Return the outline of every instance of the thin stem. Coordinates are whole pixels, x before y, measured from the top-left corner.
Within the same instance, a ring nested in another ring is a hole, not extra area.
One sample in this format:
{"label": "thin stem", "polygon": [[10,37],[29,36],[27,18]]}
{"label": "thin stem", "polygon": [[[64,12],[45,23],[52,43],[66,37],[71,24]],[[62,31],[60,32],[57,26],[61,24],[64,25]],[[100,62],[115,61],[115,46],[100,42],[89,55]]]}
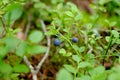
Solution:
{"label": "thin stem", "polygon": [[[105,52],[105,55],[107,55],[109,49],[112,43],[112,33],[111,35],[110,39],[111,38],[109,43]],[[104,62],[106,57],[104,55],[103,60],[103,64],[104,66]]]}

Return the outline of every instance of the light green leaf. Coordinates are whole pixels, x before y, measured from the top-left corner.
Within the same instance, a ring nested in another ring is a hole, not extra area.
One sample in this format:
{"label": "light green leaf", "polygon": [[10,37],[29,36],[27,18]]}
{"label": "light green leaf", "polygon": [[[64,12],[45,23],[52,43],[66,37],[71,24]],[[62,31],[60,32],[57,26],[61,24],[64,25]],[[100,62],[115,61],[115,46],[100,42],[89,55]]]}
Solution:
{"label": "light green leaf", "polygon": [[15,53],[16,53],[17,56],[23,57],[25,54],[27,50],[27,44],[25,42],[21,42],[18,46]]}
{"label": "light green leaf", "polygon": [[69,57],[70,56],[73,54],[70,52],[68,52],[68,54],[67,52],[65,56]]}
{"label": "light green leaf", "polygon": [[91,64],[88,62],[81,62],[78,64],[79,68],[82,68],[91,67]]}
{"label": "light green leaf", "polygon": [[3,74],[8,74],[12,72],[12,66],[11,68],[10,64],[7,64],[3,62],[0,62],[0,72],[5,73]]}
{"label": "light green leaf", "polygon": [[79,14],[75,16],[75,20],[78,21],[80,21],[82,19],[82,15],[80,14]]}
{"label": "light green leaf", "polygon": [[6,56],[7,52],[7,50],[5,46],[0,46],[0,57],[2,57]]}
{"label": "light green leaf", "polygon": [[81,59],[78,55],[72,55],[72,59],[78,63],[82,60]]}
{"label": "light green leaf", "polygon": [[56,80],[73,80],[73,78],[72,74],[65,69],[63,68],[64,69],[60,69],[57,75]]}
{"label": "light green leaf", "polygon": [[112,30],[112,32],[113,36],[118,38],[119,36],[119,35],[118,31],[114,30]]}
{"label": "light green leaf", "polygon": [[[0,29],[0,35],[2,35],[3,28],[1,26]],[[1,23],[0,22],[0,24],[1,24]]]}
{"label": "light green leaf", "polygon": [[110,42],[110,38],[111,40],[110,36],[106,36],[105,38],[107,42]]}
{"label": "light green leaf", "polygon": [[59,50],[59,54],[63,55],[63,57],[66,53],[66,50],[63,48]]}
{"label": "light green leaf", "polygon": [[39,43],[43,38],[43,33],[40,31],[35,30],[31,32],[28,38],[31,42],[35,43]]}
{"label": "light green leaf", "polygon": [[14,73],[10,75],[10,78],[13,80],[19,80],[18,77],[20,74],[18,73]]}
{"label": "light green leaf", "polygon": [[91,80],[90,76],[85,75],[85,76],[80,77],[80,80]]}
{"label": "light green leaf", "polygon": [[14,37],[5,37],[3,40],[4,43],[6,44],[7,52],[10,52],[16,48],[20,41],[20,40]]}
{"label": "light green leaf", "polygon": [[46,47],[37,45],[32,45],[34,46],[29,46],[27,50],[27,52],[34,55],[37,54],[45,53],[47,49]]}
{"label": "light green leaf", "polygon": [[81,53],[85,51],[85,46],[81,46],[79,49],[80,54]]}
{"label": "light green leaf", "polygon": [[119,78],[120,74],[120,73],[113,73],[108,76],[108,80],[120,80],[120,76]]}
{"label": "light green leaf", "polygon": [[[103,73],[99,74],[97,74],[92,76],[93,80],[106,80],[107,78],[107,74]],[[115,80],[117,79],[112,79]]]}
{"label": "light green leaf", "polygon": [[23,6],[18,3],[12,3],[12,4],[7,6],[5,10],[8,12],[4,15],[5,21],[6,19],[7,23],[12,24],[15,20],[19,19],[22,14],[23,7],[21,7]]}
{"label": "light green leaf", "polygon": [[76,73],[76,70],[73,66],[65,64],[64,66],[66,70],[67,69],[69,72],[73,73]]}
{"label": "light green leaf", "polygon": [[90,75],[94,75],[101,74],[105,72],[105,68],[103,66],[99,66],[95,68],[94,69],[89,71]]}
{"label": "light green leaf", "polygon": [[112,22],[111,21],[110,26],[115,26],[116,24],[116,22]]}
{"label": "light green leaf", "polygon": [[68,11],[66,11],[65,14],[70,17],[74,17],[74,14],[72,12]]}

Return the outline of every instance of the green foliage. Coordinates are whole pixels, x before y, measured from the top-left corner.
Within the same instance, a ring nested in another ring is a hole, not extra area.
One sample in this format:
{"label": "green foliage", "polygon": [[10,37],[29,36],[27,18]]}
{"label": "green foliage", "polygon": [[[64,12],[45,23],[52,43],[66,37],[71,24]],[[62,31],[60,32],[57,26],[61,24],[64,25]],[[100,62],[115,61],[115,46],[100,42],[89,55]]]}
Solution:
{"label": "green foliage", "polygon": [[[1,17],[0,26],[0,35],[3,35],[0,40],[0,79],[4,80],[19,80],[19,76],[30,72],[29,67],[23,63],[23,56],[25,55],[30,57],[33,56],[40,55],[46,52],[47,48],[46,46],[47,42],[43,33],[41,28],[40,19],[44,20],[47,30],[45,35],[50,36],[52,41],[54,35],[58,34],[61,36],[57,36],[61,41],[61,45],[56,47],[52,45],[54,43],[51,41],[51,48],[49,58],[51,62],[50,64],[57,64],[57,70],[59,70],[56,77],[56,80],[120,80],[119,76],[120,74],[120,60],[119,51],[120,37],[119,33],[120,25],[120,0],[100,0],[96,1],[96,0],[92,3],[90,3],[90,7],[93,11],[93,15],[79,9],[76,5],[71,2],[66,2],[63,0],[30,0],[32,1],[26,0],[0,0],[0,19]],[[76,43],[72,42],[72,37],[76,37],[80,40]],[[23,32],[22,37],[17,35],[19,32]],[[105,65],[106,62],[111,64]],[[107,70],[108,66],[111,69]],[[59,63],[60,61],[60,65],[58,65]],[[29,30],[28,27],[26,27],[29,26]]]}

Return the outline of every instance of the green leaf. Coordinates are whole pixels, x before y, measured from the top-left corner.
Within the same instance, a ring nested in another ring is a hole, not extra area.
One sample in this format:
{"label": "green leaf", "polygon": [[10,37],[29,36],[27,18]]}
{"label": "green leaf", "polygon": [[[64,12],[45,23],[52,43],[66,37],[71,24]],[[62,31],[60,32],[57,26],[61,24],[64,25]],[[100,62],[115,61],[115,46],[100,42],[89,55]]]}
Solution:
{"label": "green leaf", "polygon": [[3,62],[0,62],[0,72],[5,73],[3,74],[8,74],[12,72],[12,66],[11,68],[10,64],[7,64]]}
{"label": "green leaf", "polygon": [[[0,27],[0,35],[2,35],[3,29],[4,28]],[[1,21],[0,23],[1,25]]]}
{"label": "green leaf", "polygon": [[4,15],[4,17],[8,24],[12,24],[15,20],[19,19],[22,14],[22,11],[23,9],[22,5],[18,4],[20,3],[12,3],[12,4],[7,6],[6,9],[5,9],[7,13]]}
{"label": "green leaf", "polygon": [[119,35],[118,31],[114,30],[112,30],[112,32],[113,36],[118,38],[119,36]]}
{"label": "green leaf", "polygon": [[14,73],[10,75],[10,78],[13,80],[19,80],[18,76],[21,74],[18,73]]}
{"label": "green leaf", "polygon": [[79,52],[81,53],[85,51],[85,46],[83,46],[79,48]]}
{"label": "green leaf", "polygon": [[28,38],[32,43],[39,43],[43,38],[43,33],[40,31],[35,30],[31,32]]}
{"label": "green leaf", "polygon": [[79,47],[77,45],[73,45],[73,48],[78,51],[79,51]]}
{"label": "green leaf", "polygon": [[65,56],[69,57],[70,56],[73,54],[71,52],[67,52]]}
{"label": "green leaf", "polygon": [[35,55],[36,54],[45,53],[47,49],[46,47],[37,45],[32,45],[34,46],[29,46],[27,50],[28,53]]}
{"label": "green leaf", "polygon": [[68,2],[67,5],[69,5],[71,7],[71,11],[74,13],[79,12],[79,10],[75,4]]}
{"label": "green leaf", "polygon": [[116,22],[112,22],[111,21],[110,26],[115,26],[116,24]]}
{"label": "green leaf", "polygon": [[20,41],[20,40],[14,37],[13,37],[9,36],[11,37],[5,37],[3,40],[4,43],[6,44],[7,52],[10,52],[16,48]]}
{"label": "green leaf", "polygon": [[88,62],[81,62],[78,64],[79,68],[82,68],[91,67],[91,64]]}
{"label": "green leaf", "polygon": [[76,73],[76,70],[73,66],[65,64],[64,66],[66,70],[67,69],[69,72],[73,73]]}
{"label": "green leaf", "polygon": [[28,73],[30,71],[28,67],[24,64],[18,64],[17,66],[16,64],[13,68],[14,73],[15,72],[22,73]]}
{"label": "green leaf", "polygon": [[120,80],[120,76],[119,78],[120,74],[120,73],[113,73],[108,76],[108,80]]}
{"label": "green leaf", "polygon": [[120,39],[118,39],[114,41],[116,42],[114,43],[120,44]]}
{"label": "green leaf", "polygon": [[25,54],[27,50],[27,44],[25,42],[21,42],[18,46],[15,53],[16,53],[17,56],[23,57]]}
{"label": "green leaf", "polygon": [[0,57],[5,57],[7,53],[7,50],[5,46],[0,46]]}
{"label": "green leaf", "polygon": [[73,80],[73,78],[72,74],[65,69],[63,68],[64,69],[60,69],[57,75],[56,80]]}
{"label": "green leaf", "polygon": [[74,17],[74,14],[72,12],[68,11],[66,11],[65,14],[70,17]]}
{"label": "green leaf", "polygon": [[[97,74],[92,76],[93,80],[106,80],[107,78],[107,74],[103,73],[99,74]],[[117,79],[112,79],[115,80]]]}
{"label": "green leaf", "polygon": [[111,40],[110,36],[106,36],[105,38],[107,42],[110,42],[110,38]]}
{"label": "green leaf", "polygon": [[103,66],[99,66],[89,71],[89,74],[92,76],[93,80],[106,80],[107,76],[107,75],[105,71],[105,67]]}
{"label": "green leaf", "polygon": [[72,59],[78,63],[82,60],[81,59],[78,55],[72,55]]}
{"label": "green leaf", "polygon": [[95,68],[94,69],[89,71],[90,75],[94,75],[101,74],[105,72],[105,68],[103,66],[99,66]]}
{"label": "green leaf", "polygon": [[82,19],[82,15],[80,14],[79,14],[75,16],[75,20],[78,21],[80,21]]}
{"label": "green leaf", "polygon": [[85,76],[80,77],[80,80],[91,80],[90,76],[85,75]]}
{"label": "green leaf", "polygon": [[59,54],[63,55],[63,57],[66,53],[66,50],[63,48],[59,50]]}

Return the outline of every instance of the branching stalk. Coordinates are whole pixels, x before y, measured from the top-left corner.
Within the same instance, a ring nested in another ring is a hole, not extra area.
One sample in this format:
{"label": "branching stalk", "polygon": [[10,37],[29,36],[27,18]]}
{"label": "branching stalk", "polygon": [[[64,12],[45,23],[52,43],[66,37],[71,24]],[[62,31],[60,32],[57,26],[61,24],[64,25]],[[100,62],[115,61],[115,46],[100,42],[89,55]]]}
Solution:
{"label": "branching stalk", "polygon": [[[38,73],[42,65],[48,56],[49,54],[50,49],[50,45],[51,41],[49,36],[47,35],[46,34],[47,42],[47,50],[44,56],[40,62],[38,64],[36,68],[37,73]],[[46,28],[45,24],[44,24],[43,20],[40,20],[40,22],[42,26],[42,28],[44,33],[47,31]]]}

